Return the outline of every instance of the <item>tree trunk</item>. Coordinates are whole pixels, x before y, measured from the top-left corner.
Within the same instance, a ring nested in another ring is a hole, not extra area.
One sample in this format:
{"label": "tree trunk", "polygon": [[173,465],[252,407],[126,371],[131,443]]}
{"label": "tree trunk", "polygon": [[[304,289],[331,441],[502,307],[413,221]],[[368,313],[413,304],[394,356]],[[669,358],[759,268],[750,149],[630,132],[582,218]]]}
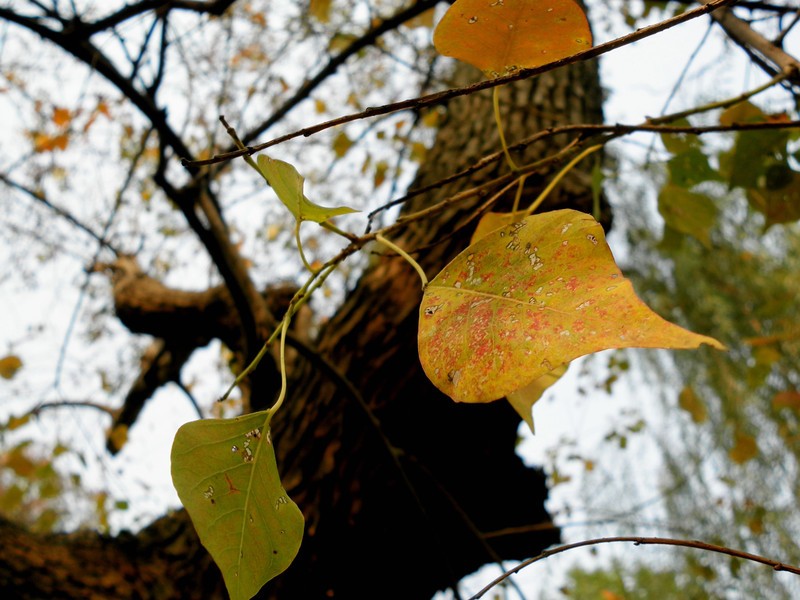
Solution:
{"label": "tree trunk", "polygon": [[[526,467],[514,452],[519,418],[505,401],[484,405],[458,405],[437,391],[421,370],[416,345],[420,280],[403,260],[387,255],[376,260],[316,340],[321,360],[302,360],[292,378],[290,396],[273,422],[273,436],[284,485],[306,515],[307,527],[300,554],[288,571],[263,588],[261,598],[430,598],[436,590],[449,586],[486,563],[532,556],[559,538],[543,505],[547,494],[543,473]],[[88,534],[38,538],[8,524],[0,529],[0,585],[15,598],[224,598],[219,574],[201,548],[184,512],[164,517],[140,533],[109,538]],[[601,96],[595,63],[585,63],[506,88],[501,95],[509,143],[553,125],[601,122]],[[453,100],[447,107],[446,117],[413,187],[434,182],[463,168],[500,147],[491,109],[491,91]],[[393,241],[416,255],[431,278],[465,246],[474,223],[467,220],[481,197],[410,226]],[[413,200],[404,209],[409,213],[508,171],[503,162]],[[546,206],[569,206],[590,212],[592,203],[586,175],[569,176]],[[549,138],[525,152],[526,162],[558,150],[565,140]],[[252,396],[270,398],[274,391],[253,384]],[[526,194],[539,190],[544,175],[530,178]],[[464,84],[468,70],[461,67],[456,82]]]}

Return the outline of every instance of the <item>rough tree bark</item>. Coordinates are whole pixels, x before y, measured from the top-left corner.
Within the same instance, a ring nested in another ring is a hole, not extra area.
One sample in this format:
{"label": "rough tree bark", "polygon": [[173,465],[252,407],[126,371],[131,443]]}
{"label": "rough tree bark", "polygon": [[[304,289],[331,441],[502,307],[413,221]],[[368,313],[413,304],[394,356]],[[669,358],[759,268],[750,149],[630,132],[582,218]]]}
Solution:
{"label": "rough tree bark", "polygon": [[[504,402],[478,406],[457,405],[436,390],[422,372],[416,351],[417,308],[421,294],[418,277],[404,261],[385,255],[374,262],[314,343],[324,361],[301,360],[292,380],[289,398],[272,425],[283,483],[305,513],[308,527],[300,554],[288,571],[262,590],[262,598],[426,598],[486,563],[531,556],[559,538],[544,507],[547,492],[542,472],[525,467],[514,452],[519,418]],[[217,570],[204,553],[183,511],[161,518],[140,533],[108,538],[86,533],[38,538],[10,524],[0,525],[0,586],[15,598],[222,598],[224,593]],[[153,321],[169,312],[172,334],[167,342],[193,344],[218,336],[237,348],[246,344],[235,340],[238,323],[218,307],[235,305],[224,289],[190,293],[167,289],[138,272],[138,286],[118,278],[114,290],[119,317],[135,331],[146,331]],[[555,124],[601,122],[601,95],[595,63],[585,63],[513,85],[502,94],[508,135],[512,141]],[[436,141],[418,175],[415,187],[436,181],[499,148],[488,92],[451,101]],[[434,275],[465,245],[473,223],[468,222],[475,200],[414,225],[393,241],[416,254],[427,274]],[[591,195],[585,176],[575,175],[559,188],[547,204],[591,210]],[[415,199],[404,210],[413,211],[506,171],[502,162],[471,177]],[[526,161],[554,152],[565,140],[551,139],[526,151]],[[201,311],[206,326],[203,334],[179,324],[181,315]],[[275,390],[255,380],[251,398],[269,403]],[[528,192],[535,192],[544,175],[531,178]]]}

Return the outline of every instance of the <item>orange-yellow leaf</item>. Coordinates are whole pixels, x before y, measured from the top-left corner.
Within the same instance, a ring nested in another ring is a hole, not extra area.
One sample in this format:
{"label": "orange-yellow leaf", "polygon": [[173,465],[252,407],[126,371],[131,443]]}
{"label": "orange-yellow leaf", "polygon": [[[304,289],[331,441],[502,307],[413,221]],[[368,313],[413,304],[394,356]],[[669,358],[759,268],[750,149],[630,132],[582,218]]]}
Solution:
{"label": "orange-yellow leaf", "polygon": [[524,216],[523,210],[512,213],[502,213],[490,212],[483,215],[479,221],[469,243],[475,243],[490,232],[503,226],[509,225],[514,222],[521,220]]}
{"label": "orange-yellow leaf", "polygon": [[687,386],[679,393],[679,406],[690,414],[692,419],[696,423],[702,423],[706,421],[708,417],[706,407],[701,398],[697,395],[692,387]]}
{"label": "orange-yellow leaf", "polygon": [[113,447],[115,451],[121,450],[128,441],[128,426],[121,424],[113,428],[109,433],[108,437],[111,447]]}
{"label": "orange-yellow leaf", "polygon": [[550,371],[578,357],[604,349],[631,347],[666,348],[695,348],[704,343],[724,350],[724,346],[710,337],[695,334],[662,319],[635,296],[631,283],[622,276],[604,239],[602,228],[591,216],[569,209],[535,215],[493,231],[465,250],[427,285],[420,308],[419,353],[425,372],[438,388],[458,402],[488,402],[504,397]]}
{"label": "orange-yellow leaf", "polygon": [[800,392],[796,391],[784,391],[775,394],[772,403],[773,409],[789,408],[800,413]]}
{"label": "orange-yellow leaf", "polygon": [[558,367],[536,379],[522,388],[509,394],[507,398],[511,405],[529,426],[531,432],[535,434],[535,429],[532,410],[535,403],[540,400],[546,390],[558,381],[566,372],[568,365],[566,364]]}
{"label": "orange-yellow leaf", "polygon": [[72,115],[69,109],[59,107],[55,107],[53,112],[52,121],[56,126],[61,127],[68,125],[72,119]]}
{"label": "orange-yellow leaf", "polygon": [[446,13],[435,29],[433,39],[435,47],[441,54],[456,58],[477,67],[489,76],[496,77],[519,69],[540,66],[577,53],[591,47],[591,33],[585,14],[578,4],[572,0],[457,0]]}
{"label": "orange-yellow leaf", "polygon": [[8,355],[0,359],[0,377],[9,380],[13,378],[17,372],[22,366],[23,363],[19,357],[15,355]]}
{"label": "orange-yellow leaf", "polygon": [[321,23],[328,23],[330,19],[331,4],[331,0],[310,0],[309,13]]}
{"label": "orange-yellow leaf", "polygon": [[732,461],[738,464],[743,464],[754,458],[758,453],[758,447],[755,437],[740,431],[736,431],[734,441],[734,445],[729,451],[729,456]]}

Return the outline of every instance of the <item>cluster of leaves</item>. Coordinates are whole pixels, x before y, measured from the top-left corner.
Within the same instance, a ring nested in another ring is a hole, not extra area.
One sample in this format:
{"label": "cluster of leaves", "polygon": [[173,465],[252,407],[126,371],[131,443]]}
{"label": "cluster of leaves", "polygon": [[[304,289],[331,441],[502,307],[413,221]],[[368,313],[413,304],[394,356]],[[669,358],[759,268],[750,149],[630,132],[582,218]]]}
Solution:
{"label": "cluster of leaves", "polygon": [[[76,517],[80,527],[93,528],[103,532],[109,532],[109,517],[112,512],[126,510],[128,506],[125,501],[112,501],[104,491],[91,492],[82,485],[82,477],[77,471],[66,476],[56,463],[65,458],[80,458],[79,454],[63,444],[58,444],[49,449],[42,448],[30,439],[22,439],[13,443],[0,457],[0,514],[5,518],[38,532],[49,533],[75,527]],[[31,416],[12,418],[0,427],[0,439],[20,438],[16,430],[29,423]]]}
{"label": "cluster of leaves", "polygon": [[[607,348],[640,347],[694,348],[704,343],[723,349],[717,340],[690,332],[661,319],[637,298],[615,263],[599,225],[592,217],[568,209],[533,216],[534,205],[524,214],[513,213],[511,222],[490,214],[480,230],[486,231],[430,282],[410,256],[377,233],[376,239],[399,253],[420,272],[425,293],[420,307],[419,358],[430,379],[455,401],[490,402],[507,396],[532,428],[532,407],[547,385],[558,379],[571,359]],[[303,530],[303,515],[281,487],[269,433],[269,421],[282,402],[284,391],[272,409],[231,420],[207,420],[184,425],[176,436],[172,452],[173,481],[204,543],[220,567],[233,599],[251,598],[263,584],[289,566],[299,548]],[[512,3],[460,0],[452,6],[436,29],[434,41],[439,51],[468,61],[493,78],[577,53],[592,43],[584,14],[573,1]],[[304,219],[315,222],[353,240],[330,223],[330,218],[353,211],[347,207],[324,208],[305,197],[302,176],[290,164],[262,155],[256,160],[244,158],[264,178],[295,219],[298,249],[312,277],[293,300],[281,326],[281,354],[286,330],[294,308],[339,262],[311,266],[303,254],[298,228]],[[245,148],[229,128],[240,149]]]}

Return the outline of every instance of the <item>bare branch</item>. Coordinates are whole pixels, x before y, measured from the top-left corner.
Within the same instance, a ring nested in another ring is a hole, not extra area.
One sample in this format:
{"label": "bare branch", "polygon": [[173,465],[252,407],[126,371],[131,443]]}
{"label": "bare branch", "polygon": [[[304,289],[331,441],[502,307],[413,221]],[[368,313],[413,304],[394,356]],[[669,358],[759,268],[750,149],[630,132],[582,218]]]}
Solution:
{"label": "bare branch", "polygon": [[[794,57],[750,27],[748,23],[737,17],[729,8],[725,7],[712,14],[712,18],[721,26],[732,40],[746,51],[753,51],[765,61],[775,67],[777,71],[787,74],[790,81],[796,85],[800,85],[800,62]],[[706,7],[710,4],[709,0],[700,0]]]}
{"label": "bare branch", "polygon": [[197,161],[183,158],[182,163],[186,168],[193,168],[215,164],[236,158],[246,154],[250,155],[298,137],[308,137],[324,130],[354,121],[410,109],[415,110],[428,106],[441,104],[454,98],[475,93],[482,90],[529,78],[573,64],[589,60],[620,47],[630,44],[711,12],[734,2],[736,0],[713,0],[702,6],[613,40],[551,63],[538,67],[520,70],[510,75],[484,81],[468,86],[446,90],[436,93],[374,107],[370,107],[360,112],[343,116],[281,136],[265,143],[217,155],[209,159]]}
{"label": "bare branch", "polygon": [[[382,21],[351,43],[340,53],[334,57],[312,78],[307,81],[269,117],[243,136],[243,142],[247,144],[277,122],[299,103],[310,95],[315,88],[331,75],[352,56],[361,50],[373,44],[383,34],[396,28],[407,21],[438,4],[439,0],[418,0],[415,4]],[[230,151],[235,150],[232,146]]]}
{"label": "bare branch", "polygon": [[0,180],[8,186],[21,192],[46,207],[50,210],[93,238],[100,245],[108,249],[116,255],[120,255],[120,251],[101,235],[96,232],[87,225],[78,220],[74,215],[64,209],[53,204],[40,192],[29,188],[11,179],[4,174],[0,173]]}
{"label": "bare branch", "polygon": [[477,600],[481,598],[491,589],[512,575],[532,564],[559,553],[582,547],[621,542],[631,542],[635,545],[663,545],[693,548],[726,555],[770,566],[776,571],[786,571],[800,576],[800,568],[758,555],[726,547],[694,540],[652,537],[617,536],[619,537],[597,538],[561,546],[548,550],[533,558],[526,560],[497,578],[468,600]]}

